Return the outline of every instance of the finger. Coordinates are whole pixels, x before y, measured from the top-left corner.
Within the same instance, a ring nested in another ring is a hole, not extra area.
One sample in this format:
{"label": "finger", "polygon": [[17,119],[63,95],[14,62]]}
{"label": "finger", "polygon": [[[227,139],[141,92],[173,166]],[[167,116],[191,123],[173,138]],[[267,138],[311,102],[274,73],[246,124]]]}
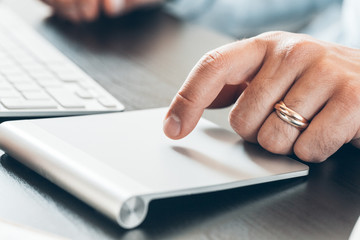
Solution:
{"label": "finger", "polygon": [[257,140],[258,131],[265,120],[273,110],[273,105],[281,99],[282,99],[285,94],[298,76],[299,73],[303,67],[299,64],[283,62],[283,59],[276,56],[269,56],[264,60],[265,62],[258,73],[236,102],[230,114],[230,124],[235,131],[247,141],[256,142]]}
{"label": "finger", "polygon": [[[287,107],[295,111],[308,120],[312,119],[323,107],[330,97],[334,94],[336,87],[336,81],[339,78],[330,70],[328,66],[324,66],[322,71],[318,64],[316,66],[309,68],[305,74],[300,79],[296,81],[288,92],[283,100]],[[257,140],[261,146],[271,152],[279,154],[291,154],[293,151],[293,145],[301,132],[295,127],[279,118],[276,113],[272,109],[272,112],[262,125],[258,133]]]}
{"label": "finger", "polygon": [[128,1],[124,0],[102,0],[102,4],[103,8],[105,14],[109,16],[117,16],[121,14],[125,11],[127,7]]}
{"label": "finger", "polygon": [[76,23],[80,21],[80,14],[78,10],[77,5],[75,0],[57,0],[55,1],[54,2],[55,12],[60,16],[66,19]]}
{"label": "finger", "polygon": [[196,125],[205,108],[211,104],[226,84],[233,85],[243,83],[260,68],[262,62],[266,51],[266,44],[258,39],[254,38],[226,45],[207,54],[199,61],[190,73],[187,79],[180,90],[175,97],[166,116],[164,123],[164,131],[167,136],[174,139],[178,139],[184,137],[191,132]]}
{"label": "finger", "polygon": [[[230,114],[230,121],[231,125],[236,132],[246,140],[252,142],[257,142],[258,131],[266,119],[271,113],[275,104],[284,97],[288,90],[300,76],[317,58],[317,54],[323,48],[314,43],[306,41],[306,37],[303,36],[298,39],[295,35],[283,34],[273,34],[263,35],[270,38],[270,42],[267,55],[264,60],[264,63],[259,72],[254,78],[235,104]],[[317,52],[312,51],[316,47]]]}
{"label": "finger", "polygon": [[105,14],[112,17],[121,15],[134,9],[143,6],[159,3],[163,1],[164,0],[103,0],[103,7]]}
{"label": "finger", "polygon": [[253,79],[235,104],[230,114],[230,123],[234,130],[247,141],[253,142],[257,142],[258,134],[260,128],[269,115],[273,112],[273,107],[278,101],[282,100],[287,92],[294,83],[312,63],[317,61],[324,47],[319,44],[308,41],[305,36],[297,37],[297,35],[280,33],[270,34],[264,34],[264,36],[270,38],[267,54],[264,60],[264,63],[259,72]]}
{"label": "finger", "polygon": [[[334,153],[344,144],[349,142],[354,136],[358,129],[358,126],[354,124],[354,119],[359,119],[360,115],[360,112],[358,108],[360,101],[356,103],[351,102],[349,106],[343,99],[348,97],[336,96],[330,100],[319,114],[313,119],[308,127],[298,138],[294,146],[294,153],[302,160],[310,162],[320,162],[325,160]],[[356,95],[354,99],[360,99]]]}
{"label": "finger", "polygon": [[100,9],[99,8],[99,0],[77,0],[77,7],[80,14],[81,21],[82,20],[89,22],[94,20],[98,17]]}
{"label": "finger", "polygon": [[246,88],[248,86],[247,81],[243,83],[238,85],[225,85],[214,101],[207,107],[210,108],[219,108],[226,107],[232,104],[238,99],[241,94]]}

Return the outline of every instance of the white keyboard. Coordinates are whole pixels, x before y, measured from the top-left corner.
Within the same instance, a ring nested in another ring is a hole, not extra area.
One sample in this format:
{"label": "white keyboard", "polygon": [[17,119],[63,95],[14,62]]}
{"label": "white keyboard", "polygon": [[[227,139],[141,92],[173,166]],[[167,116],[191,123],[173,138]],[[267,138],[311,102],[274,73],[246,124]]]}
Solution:
{"label": "white keyboard", "polygon": [[9,9],[0,4],[0,117],[24,117],[47,116],[58,116],[99,113],[120,111],[124,110],[124,106],[60,52],[35,31],[25,23]]}

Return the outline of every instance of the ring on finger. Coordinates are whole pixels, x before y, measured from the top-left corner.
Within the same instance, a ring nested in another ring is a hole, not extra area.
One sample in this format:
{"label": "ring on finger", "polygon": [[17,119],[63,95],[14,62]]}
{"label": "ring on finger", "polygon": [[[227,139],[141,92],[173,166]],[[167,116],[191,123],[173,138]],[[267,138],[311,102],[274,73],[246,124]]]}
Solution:
{"label": "ring on finger", "polygon": [[309,122],[306,118],[303,117],[299,114],[293,110],[287,107],[283,101],[281,101],[276,104],[275,104],[274,108],[278,117],[285,122],[295,127],[300,130],[303,130],[308,126]]}

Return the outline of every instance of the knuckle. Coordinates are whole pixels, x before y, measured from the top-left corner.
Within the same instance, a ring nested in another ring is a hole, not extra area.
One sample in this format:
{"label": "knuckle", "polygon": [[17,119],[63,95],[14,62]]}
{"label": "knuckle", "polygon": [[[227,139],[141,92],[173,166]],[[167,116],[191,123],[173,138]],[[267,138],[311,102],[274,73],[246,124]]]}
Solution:
{"label": "knuckle", "polygon": [[196,105],[197,99],[196,100],[196,95],[192,95],[193,99],[189,97],[185,94],[186,93],[180,90],[176,95],[176,100],[175,100],[177,104],[180,104],[186,106],[192,106]]}
{"label": "knuckle", "polygon": [[270,55],[277,54],[272,50],[276,49],[279,44],[278,44],[281,40],[282,39],[286,37],[284,36],[289,34],[288,33],[279,31],[273,31],[269,32],[266,32],[259,35],[251,39],[251,40],[255,46],[257,46],[258,49],[263,49],[265,46],[268,55]]}
{"label": "knuckle", "polygon": [[288,35],[289,35],[289,33],[282,31],[270,31],[263,33],[257,36],[256,38],[261,39],[268,42],[274,41],[278,41],[278,40],[283,38]]}
{"label": "knuckle", "polygon": [[277,46],[275,53],[281,56],[283,62],[290,65],[299,64],[299,62],[307,61],[309,59],[323,55],[325,52],[325,48],[320,44],[314,40],[306,36],[299,35],[295,37],[286,39],[282,41],[282,43]]}
{"label": "knuckle", "polygon": [[[334,83],[345,76],[346,74],[342,71],[337,68],[333,67],[337,65],[332,59],[324,57],[316,64],[314,65],[313,69],[316,73],[318,81],[321,81],[321,84],[327,84],[325,83],[332,84]],[[325,77],[326,78],[326,82],[324,82]]]}
{"label": "knuckle", "polygon": [[351,108],[347,111],[352,111],[357,109],[360,104],[360,96],[359,94],[360,90],[360,86],[358,82],[358,80],[354,81],[353,80],[349,80],[339,89],[338,98],[341,104],[345,107]]}
{"label": "knuckle", "polygon": [[[268,111],[273,108],[273,104],[269,104],[269,99],[274,99],[278,98],[277,94],[276,93],[275,94],[273,88],[267,83],[270,83],[274,81],[274,79],[270,77],[262,75],[259,74],[259,75],[255,77],[260,80],[261,80],[261,84],[252,84],[250,83],[248,87],[245,90],[243,94],[245,99],[246,97],[247,99],[248,104],[253,110],[251,111],[257,111],[259,112]],[[269,106],[271,106],[270,108],[269,110]]]}
{"label": "knuckle", "polygon": [[198,64],[198,66],[199,70],[214,71],[218,71],[222,69],[226,66],[226,62],[224,54],[219,50],[212,50],[204,55],[200,60]]}
{"label": "knuckle", "polygon": [[257,49],[260,53],[265,48],[266,50],[267,46],[268,42],[269,44],[269,40],[265,37],[261,35],[259,35],[259,36],[247,39],[245,40],[250,44],[251,44],[256,47],[254,48]]}
{"label": "knuckle", "polygon": [[254,132],[253,125],[248,121],[246,117],[244,119],[242,111],[234,107],[231,111],[229,115],[229,120],[230,124],[234,131],[238,134],[244,139],[251,142],[255,142],[256,140]]}
{"label": "knuckle", "polygon": [[319,76],[326,76],[328,77],[329,75],[334,73],[333,64],[328,60],[324,59],[322,60],[316,64],[314,68]]}
{"label": "knuckle", "polygon": [[265,41],[269,44],[269,43],[273,43],[274,50],[279,53],[283,54],[284,56],[289,57],[300,55],[304,55],[315,52],[325,52],[326,48],[320,42],[306,34],[301,34],[293,33],[278,31],[273,31],[271,32],[267,32],[260,35],[256,37]]}

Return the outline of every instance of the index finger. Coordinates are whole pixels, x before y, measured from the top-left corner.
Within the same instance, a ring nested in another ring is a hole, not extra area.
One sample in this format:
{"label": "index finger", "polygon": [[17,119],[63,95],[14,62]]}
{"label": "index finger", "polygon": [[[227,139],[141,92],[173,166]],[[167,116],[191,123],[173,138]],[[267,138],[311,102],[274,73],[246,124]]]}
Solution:
{"label": "index finger", "polygon": [[241,84],[258,71],[261,66],[266,53],[266,44],[258,38],[252,38],[229,44],[214,50],[204,55],[192,70],[181,88],[174,98],[164,121],[164,132],[169,138],[176,139],[182,138],[189,134],[195,127],[201,116],[205,108],[211,104],[226,84],[232,85]]}

